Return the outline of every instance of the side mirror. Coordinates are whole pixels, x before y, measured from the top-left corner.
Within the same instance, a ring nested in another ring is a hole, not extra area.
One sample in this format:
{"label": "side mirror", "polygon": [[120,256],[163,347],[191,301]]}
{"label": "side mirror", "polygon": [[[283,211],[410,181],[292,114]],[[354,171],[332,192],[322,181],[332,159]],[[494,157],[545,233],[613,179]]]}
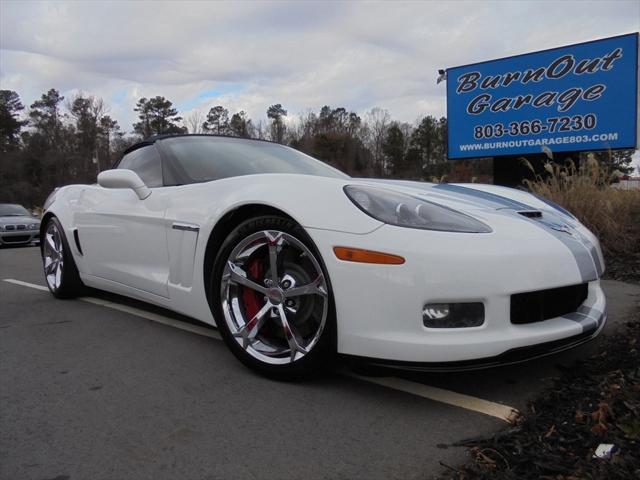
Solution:
{"label": "side mirror", "polygon": [[125,169],[111,169],[99,173],[97,180],[98,184],[104,188],[113,188],[118,189],[127,188],[132,189],[141,200],[143,200],[151,194],[151,190],[146,186],[142,180],[134,171]]}

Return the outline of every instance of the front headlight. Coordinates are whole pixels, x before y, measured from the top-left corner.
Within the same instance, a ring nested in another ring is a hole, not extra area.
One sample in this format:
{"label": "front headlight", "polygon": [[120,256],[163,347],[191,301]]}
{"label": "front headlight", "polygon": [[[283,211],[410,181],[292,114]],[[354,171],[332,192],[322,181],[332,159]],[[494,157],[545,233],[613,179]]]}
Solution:
{"label": "front headlight", "polygon": [[437,204],[405,194],[375,187],[350,185],[343,188],[348,197],[357,207],[370,216],[382,222],[397,226],[429,230],[469,233],[488,233],[492,231],[487,225],[467,215]]}
{"label": "front headlight", "polygon": [[39,224],[35,223],[34,223],[29,226],[30,230],[38,230],[39,228]]}

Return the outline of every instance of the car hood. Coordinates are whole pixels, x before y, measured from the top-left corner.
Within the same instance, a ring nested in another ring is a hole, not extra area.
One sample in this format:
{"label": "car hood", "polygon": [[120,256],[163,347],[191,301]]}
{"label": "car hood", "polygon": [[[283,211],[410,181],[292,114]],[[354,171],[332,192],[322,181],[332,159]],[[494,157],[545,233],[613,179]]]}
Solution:
{"label": "car hood", "polygon": [[40,223],[39,219],[27,216],[0,216],[0,224],[23,224]]}
{"label": "car hood", "polygon": [[436,184],[410,181],[361,179],[358,183],[374,185],[399,191],[460,211],[476,218],[490,226],[496,233],[509,235],[514,241],[518,241],[518,233],[529,237],[534,234],[530,228],[523,228],[525,223],[536,228],[539,234],[543,232],[556,238],[567,247],[576,258],[581,269],[584,273],[583,278],[594,279],[601,275],[604,270],[604,263],[599,244],[595,236],[570,213],[543,198],[524,191],[500,186],[480,184]]}

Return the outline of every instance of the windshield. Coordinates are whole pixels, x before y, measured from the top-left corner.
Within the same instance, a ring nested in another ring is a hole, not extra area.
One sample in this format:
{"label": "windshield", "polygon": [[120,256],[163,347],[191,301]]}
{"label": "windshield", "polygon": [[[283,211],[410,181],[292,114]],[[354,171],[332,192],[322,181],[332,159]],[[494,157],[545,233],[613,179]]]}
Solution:
{"label": "windshield", "polygon": [[0,216],[32,216],[24,207],[20,205],[10,204],[0,204]]}
{"label": "windshield", "polygon": [[202,182],[237,176],[268,173],[280,173],[301,174],[340,178],[350,178],[345,174],[326,164],[292,148],[269,142],[235,138],[208,136],[185,136],[164,139],[158,142],[169,158],[169,178],[168,184],[176,184]]}

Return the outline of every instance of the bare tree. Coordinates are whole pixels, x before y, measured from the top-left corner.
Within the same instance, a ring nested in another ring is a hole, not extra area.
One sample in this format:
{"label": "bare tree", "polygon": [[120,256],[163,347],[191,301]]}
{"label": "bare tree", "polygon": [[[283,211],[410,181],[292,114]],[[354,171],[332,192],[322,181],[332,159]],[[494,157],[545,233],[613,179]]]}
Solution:
{"label": "bare tree", "polygon": [[406,122],[399,123],[399,127],[403,135],[403,151],[405,155],[408,151],[411,143],[411,136],[413,132],[414,128],[411,124]]}
{"label": "bare tree", "polygon": [[255,123],[253,137],[258,139],[265,140],[267,137],[266,133],[265,122],[261,119]]}
{"label": "bare tree", "polygon": [[203,125],[204,116],[202,112],[198,110],[194,110],[194,111],[187,115],[184,120],[184,123],[187,129],[188,133],[193,134],[199,134],[203,133],[202,123]]}
{"label": "bare tree", "polygon": [[371,153],[373,161],[374,171],[376,175],[383,176],[386,171],[386,165],[385,156],[383,150],[383,146],[391,120],[391,116],[387,110],[375,107],[365,115],[366,131],[365,143],[369,149]]}
{"label": "bare tree", "polygon": [[294,139],[300,139],[304,137],[309,137],[313,135],[317,121],[317,115],[310,108],[304,112],[299,113],[298,116],[297,121],[292,124],[289,131],[292,132]]}

